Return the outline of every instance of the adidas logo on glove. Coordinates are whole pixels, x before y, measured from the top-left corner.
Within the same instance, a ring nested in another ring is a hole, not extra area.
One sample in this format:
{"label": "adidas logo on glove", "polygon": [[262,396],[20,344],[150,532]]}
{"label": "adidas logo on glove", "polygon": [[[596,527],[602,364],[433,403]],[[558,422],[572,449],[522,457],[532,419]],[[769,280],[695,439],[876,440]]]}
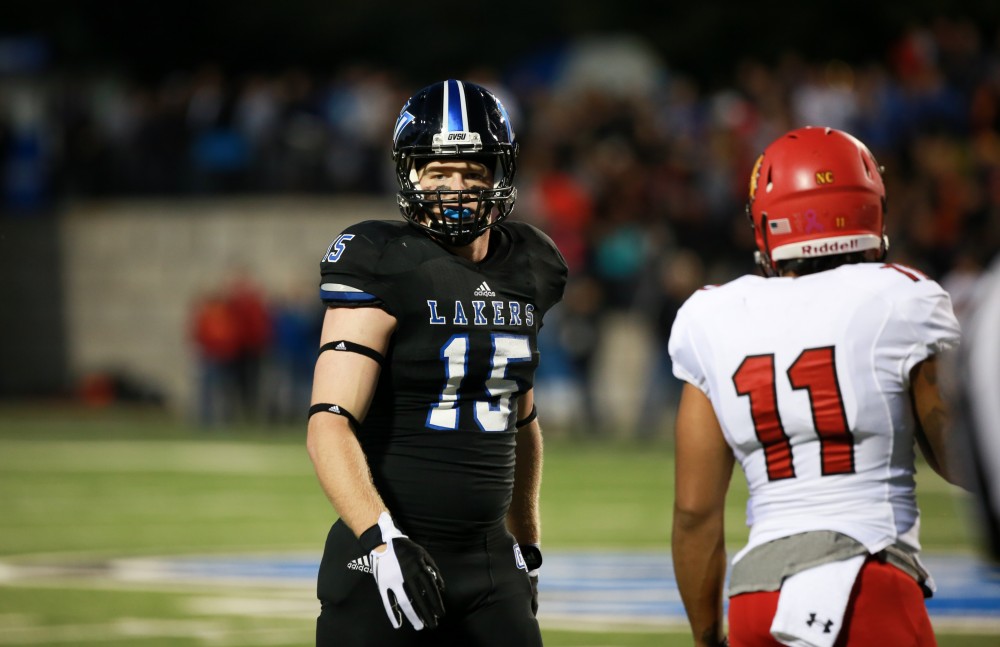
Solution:
{"label": "adidas logo on glove", "polygon": [[350,561],[346,566],[347,569],[359,571],[366,573],[373,573],[373,569],[370,556],[366,555]]}

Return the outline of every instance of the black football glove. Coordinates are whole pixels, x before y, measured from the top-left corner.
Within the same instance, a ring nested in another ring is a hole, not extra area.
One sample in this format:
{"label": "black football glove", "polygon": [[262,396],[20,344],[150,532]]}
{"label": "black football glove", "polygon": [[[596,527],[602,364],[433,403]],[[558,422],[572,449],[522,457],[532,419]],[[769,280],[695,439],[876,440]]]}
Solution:
{"label": "black football glove", "polygon": [[528,573],[532,596],[531,603],[531,607],[533,615],[537,615],[538,605],[538,588],[539,572],[542,561],[542,555],[538,544],[527,544],[520,548]]}
{"label": "black football glove", "polygon": [[393,627],[397,629],[401,627],[404,615],[416,630],[435,627],[445,612],[441,594],[444,589],[444,584],[436,564],[428,552],[397,529],[388,513],[384,512],[379,517],[378,526],[381,531],[381,540],[387,548],[381,552],[376,548],[371,550],[372,571],[378,586],[385,610]]}

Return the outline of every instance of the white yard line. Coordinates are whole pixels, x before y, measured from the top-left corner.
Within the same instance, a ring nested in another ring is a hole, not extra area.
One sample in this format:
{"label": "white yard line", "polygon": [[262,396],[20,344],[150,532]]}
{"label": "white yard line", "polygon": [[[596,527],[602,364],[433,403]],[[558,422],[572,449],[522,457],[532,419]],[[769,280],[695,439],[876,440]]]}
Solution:
{"label": "white yard line", "polygon": [[[273,554],[123,558],[96,564],[92,561],[75,568],[56,565],[0,563],[0,587],[167,592],[181,596],[182,615],[195,617],[190,620],[135,622],[130,618],[100,625],[78,625],[85,630],[76,639],[99,642],[86,636],[118,636],[127,631],[166,632],[199,632],[214,636],[211,644],[230,645],[230,636],[244,630],[248,621],[289,622],[312,630],[312,622],[320,608],[315,596],[315,565],[310,554]],[[553,553],[543,577],[540,618],[544,628],[577,631],[623,631],[654,632],[686,626],[667,554],[591,553]],[[975,562],[959,556],[933,556],[927,560],[939,583],[939,592],[957,601],[967,599],[974,601],[967,611],[932,613],[932,621],[936,629],[956,633],[1000,634],[1000,620],[984,609],[997,609],[998,589],[982,577]],[[0,616],[0,645],[13,643],[9,629],[27,636],[23,644],[34,644],[32,636],[50,635],[49,642],[73,642],[59,638],[64,630],[72,634],[76,627],[37,627],[32,618],[10,614]],[[268,644],[255,641],[277,639],[283,632],[277,628],[274,635],[256,630],[242,638],[244,645]],[[240,628],[226,626],[226,618],[241,624]]]}

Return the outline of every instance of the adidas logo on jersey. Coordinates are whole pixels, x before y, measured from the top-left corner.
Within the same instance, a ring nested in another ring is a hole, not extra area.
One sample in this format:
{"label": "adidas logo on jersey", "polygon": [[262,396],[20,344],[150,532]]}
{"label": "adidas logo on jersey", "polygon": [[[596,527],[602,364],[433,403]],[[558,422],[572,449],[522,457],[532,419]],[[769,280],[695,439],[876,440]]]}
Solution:
{"label": "adidas logo on jersey", "polygon": [[482,296],[495,297],[496,293],[492,290],[484,280],[480,285],[474,292],[474,296]]}
{"label": "adidas logo on jersey", "polygon": [[345,351],[348,349],[343,341],[339,342],[334,348],[334,350],[339,351]]}
{"label": "adidas logo on jersey", "polygon": [[370,555],[366,555],[355,559],[347,563],[346,567],[351,570],[360,571],[366,573],[372,573],[373,569]]}
{"label": "adidas logo on jersey", "polygon": [[331,405],[333,406],[329,407],[328,411],[337,414],[341,414],[341,411],[338,405]]}

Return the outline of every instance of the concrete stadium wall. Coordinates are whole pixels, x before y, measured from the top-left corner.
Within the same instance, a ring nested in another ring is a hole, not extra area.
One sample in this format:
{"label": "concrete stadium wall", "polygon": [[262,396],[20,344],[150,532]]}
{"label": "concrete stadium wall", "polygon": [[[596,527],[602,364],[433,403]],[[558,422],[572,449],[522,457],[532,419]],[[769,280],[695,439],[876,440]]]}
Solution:
{"label": "concrete stadium wall", "polygon": [[242,198],[221,200],[115,201],[71,205],[62,220],[61,237],[66,305],[65,318],[69,370],[76,378],[100,371],[120,372],[157,387],[167,396],[168,404],[180,413],[189,414],[196,394],[196,364],[189,336],[191,311],[197,298],[209,289],[221,285],[236,268],[247,268],[268,294],[282,294],[294,289],[310,290],[318,296],[318,263],[328,244],[343,227],[362,219],[396,217],[383,200],[349,200]]}
{"label": "concrete stadium wall", "polygon": [[[169,407],[184,417],[193,414],[197,389],[195,356],[189,333],[193,304],[206,290],[220,285],[237,268],[247,268],[269,295],[304,291],[318,300],[318,262],[335,235],[351,223],[370,218],[399,218],[391,201],[380,199],[341,199],[248,197],[206,200],[139,200],[78,203],[68,206],[60,227],[68,369],[75,378],[98,372],[123,373],[164,393]],[[610,422],[622,431],[632,424],[642,393],[643,376],[650,356],[646,330],[631,317],[610,318],[597,369],[602,410],[608,413]],[[578,408],[570,400],[546,404],[549,424],[571,425]]]}

